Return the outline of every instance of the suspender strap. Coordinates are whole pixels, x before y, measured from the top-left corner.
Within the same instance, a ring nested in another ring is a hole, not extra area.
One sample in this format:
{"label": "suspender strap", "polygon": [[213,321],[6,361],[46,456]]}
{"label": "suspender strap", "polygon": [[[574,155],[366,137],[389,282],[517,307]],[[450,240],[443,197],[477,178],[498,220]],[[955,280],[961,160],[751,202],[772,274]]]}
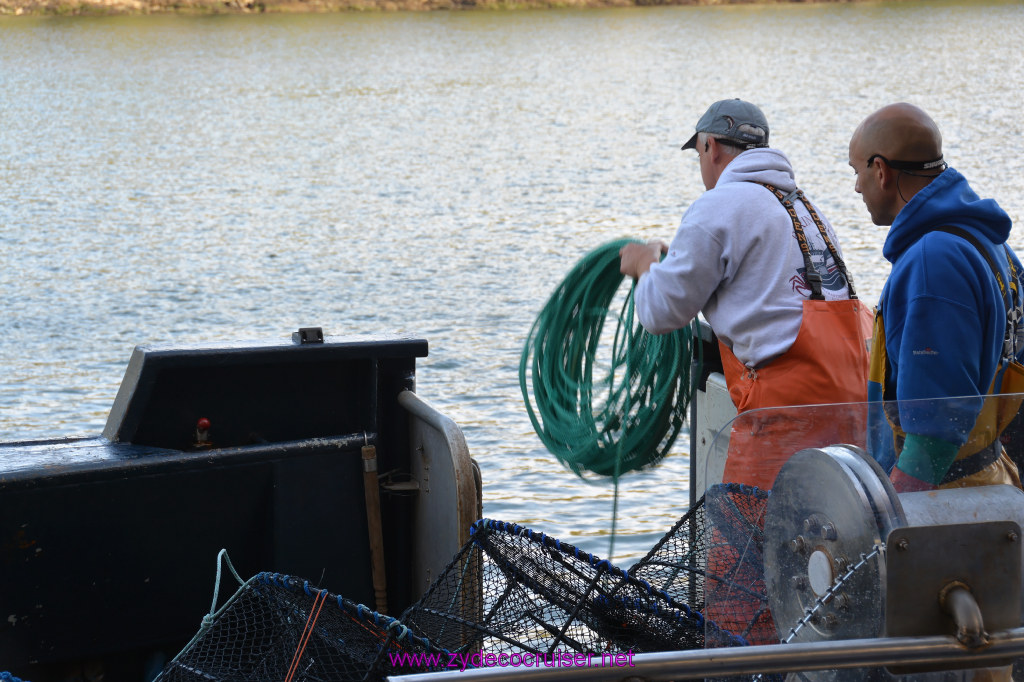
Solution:
{"label": "suspender strap", "polygon": [[833,259],[846,281],[851,299],[857,299],[854,283],[837,248],[833,244],[822,221],[813,206],[806,198],[803,192],[798,187],[786,195],[777,188],[767,183],[758,182],[773,193],[787,211],[793,223],[795,235],[800,248],[805,267],[805,277],[811,288],[810,300],[824,300],[821,275],[814,267],[811,260],[809,246],[794,205],[793,200],[798,199],[802,202],[810,215]]}
{"label": "suspender strap", "polygon": [[1003,298],[1006,309],[1006,329],[1003,348],[1002,362],[1010,362],[1014,360],[1019,349],[1017,341],[1022,314],[1021,306],[1014,303],[1020,297],[1019,284],[1019,275],[1007,249],[1006,253],[1010,283],[1005,283],[1000,271],[992,257],[976,237],[964,229],[957,226],[941,226],[934,230],[959,236],[972,244],[988,264],[996,280]]}

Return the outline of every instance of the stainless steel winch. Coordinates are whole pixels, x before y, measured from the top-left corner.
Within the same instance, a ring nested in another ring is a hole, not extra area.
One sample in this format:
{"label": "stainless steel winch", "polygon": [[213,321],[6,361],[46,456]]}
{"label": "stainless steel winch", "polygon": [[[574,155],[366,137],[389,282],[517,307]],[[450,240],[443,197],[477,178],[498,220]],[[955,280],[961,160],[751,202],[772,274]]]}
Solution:
{"label": "stainless steel winch", "polygon": [[967,645],[981,646],[985,632],[1017,627],[1021,622],[1021,530],[1024,526],[1024,490],[1004,485],[897,494],[880,466],[859,447],[842,445],[802,450],[789,459],[779,472],[767,503],[764,530],[764,568],[768,602],[782,642],[801,642],[893,636],[955,634]]}

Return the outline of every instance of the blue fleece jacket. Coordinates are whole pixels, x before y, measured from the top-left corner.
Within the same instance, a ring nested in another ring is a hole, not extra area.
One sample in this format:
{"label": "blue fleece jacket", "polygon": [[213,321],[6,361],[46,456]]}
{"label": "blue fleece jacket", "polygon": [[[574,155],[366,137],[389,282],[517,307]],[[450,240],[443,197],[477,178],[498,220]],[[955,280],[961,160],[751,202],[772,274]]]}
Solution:
{"label": "blue fleece jacket", "polygon": [[[876,381],[869,382],[869,400],[910,400],[986,395],[1000,359],[1005,329],[1005,303],[991,268],[974,246],[961,237],[933,230],[945,226],[959,226],[976,237],[1000,267],[1005,282],[1009,281],[1004,245],[1010,232],[1011,219],[993,199],[980,199],[959,172],[949,168],[914,196],[899,213],[888,232],[882,254],[892,263],[892,271],[884,286],[878,306],[884,327],[886,359],[884,386]],[[981,404],[980,398],[949,403],[950,409],[937,409],[934,403],[900,403],[899,420],[906,433],[940,440],[959,448],[965,441]],[[872,452],[883,466],[890,469],[895,455],[892,436],[873,429],[870,437]],[[879,359],[872,357],[872,379],[878,378],[875,366]]]}

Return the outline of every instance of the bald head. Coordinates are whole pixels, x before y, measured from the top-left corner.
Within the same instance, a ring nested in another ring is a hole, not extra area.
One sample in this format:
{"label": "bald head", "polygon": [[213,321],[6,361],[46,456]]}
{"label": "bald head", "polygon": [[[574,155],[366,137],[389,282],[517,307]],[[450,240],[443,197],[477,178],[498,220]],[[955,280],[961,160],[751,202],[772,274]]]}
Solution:
{"label": "bald head", "polygon": [[888,159],[901,161],[924,162],[935,160],[942,156],[942,146],[941,135],[935,123],[930,116],[921,109],[908,103],[897,103],[883,107],[866,118],[855,131],[851,145],[859,142],[859,150],[866,155],[879,154]]}
{"label": "bald head", "polygon": [[869,116],[859,125],[850,141],[849,150],[850,164],[856,175],[855,191],[861,195],[874,223],[878,225],[890,225],[905,205],[947,167],[942,157],[941,135],[934,121],[921,108],[905,103],[898,103],[883,107]]}

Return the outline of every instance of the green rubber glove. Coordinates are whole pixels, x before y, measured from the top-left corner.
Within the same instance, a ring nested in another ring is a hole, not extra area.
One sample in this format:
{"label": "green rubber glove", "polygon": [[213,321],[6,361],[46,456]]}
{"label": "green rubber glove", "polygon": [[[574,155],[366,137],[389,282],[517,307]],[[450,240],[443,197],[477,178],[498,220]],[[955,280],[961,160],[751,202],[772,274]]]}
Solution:
{"label": "green rubber glove", "polygon": [[[893,471],[894,475],[898,469],[904,474],[937,487],[942,481],[956,457],[960,446],[941,439],[913,434],[907,434],[903,448]],[[889,478],[895,482],[894,477]]]}

